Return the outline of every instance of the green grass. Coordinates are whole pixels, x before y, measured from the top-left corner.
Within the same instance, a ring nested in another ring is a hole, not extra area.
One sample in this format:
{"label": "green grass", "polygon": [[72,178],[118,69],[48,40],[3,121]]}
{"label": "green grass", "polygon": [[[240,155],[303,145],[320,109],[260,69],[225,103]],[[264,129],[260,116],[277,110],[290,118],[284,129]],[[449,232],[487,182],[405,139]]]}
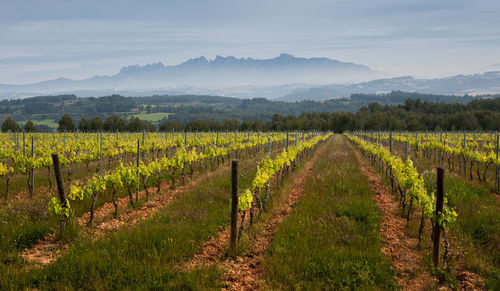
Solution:
{"label": "green grass", "polygon": [[[0,264],[0,290],[45,289],[62,290],[89,289],[108,290],[112,289],[209,290],[222,288],[221,284],[222,270],[212,267],[187,271],[176,268],[199,251],[198,246],[219,230],[219,226],[225,227],[229,224],[230,190],[229,168],[203,180],[195,188],[183,192],[170,204],[160,210],[153,218],[139,223],[134,227],[118,229],[95,243],[79,237],[59,260],[41,269],[22,270],[23,262],[14,256]],[[303,198],[279,230],[265,262],[266,272],[272,286],[287,289],[324,289],[339,288],[394,289],[393,275],[388,260],[380,253],[379,222],[379,212],[371,197],[373,193],[361,173],[352,152],[338,135],[333,143],[326,144],[332,150],[318,160],[313,172],[306,184]],[[250,186],[255,170],[255,162],[241,163],[240,189]],[[347,150],[348,156],[341,153]]]}
{"label": "green grass", "polygon": [[[48,190],[48,177],[46,169],[39,169],[35,171],[35,189],[33,197],[29,197],[27,193],[19,194],[19,192],[27,191],[25,175],[15,175],[11,177],[9,191],[9,197],[7,202],[4,201],[3,192],[0,206],[0,263],[13,261],[16,255],[20,250],[30,247],[40,239],[52,231],[58,222],[56,219],[49,214],[47,205],[51,196]],[[87,199],[76,203],[71,204],[76,216],[79,216],[90,209],[91,199]],[[87,176],[85,165],[80,164],[72,167],[72,179],[82,179]],[[106,202],[111,200],[111,191],[106,191],[103,195],[99,195],[96,205],[98,207]],[[69,184],[67,178],[67,172],[65,168],[62,172],[63,182],[66,188],[66,194],[69,190]],[[94,175],[97,164],[97,162],[91,163],[88,175]],[[0,189],[5,192],[5,178],[0,181]],[[117,192],[117,197],[122,197],[127,195],[126,190]],[[53,170],[52,175],[53,191],[55,191],[55,180]],[[118,165],[118,160],[111,163],[111,169]],[[24,198],[15,197],[22,194]],[[107,170],[107,161],[104,165]],[[43,191],[39,188],[43,186]],[[169,176],[164,178],[168,180]]]}
{"label": "green grass", "polygon": [[132,116],[139,118],[141,120],[143,120],[153,122],[158,122],[162,120],[164,118],[169,118],[167,117],[173,113],[156,112],[158,113],[145,113],[133,114]]}
{"label": "green grass", "polygon": [[474,272],[479,274],[486,279],[488,290],[500,290],[500,210],[496,200],[489,191],[485,187],[481,187],[468,183],[461,178],[449,177],[445,181],[445,188],[450,204],[455,206],[458,214],[457,220],[451,230],[454,235],[460,239],[461,245],[466,253],[464,263],[466,268]]}
{"label": "green grass", "polygon": [[[473,171],[474,181],[469,181],[469,169],[465,178],[458,170],[457,160],[455,157],[455,175],[450,175],[447,161],[445,159],[445,180],[444,185],[446,196],[451,206],[455,208],[458,215],[457,220],[451,227],[449,231],[452,235],[452,248],[458,248],[463,255],[463,266],[468,270],[478,274],[486,280],[487,290],[500,290],[500,202],[493,196],[491,183],[477,182],[475,165]],[[420,155],[419,157],[410,157],[415,160],[421,173],[433,168],[433,162]],[[409,228],[414,235],[418,230],[418,224],[414,220]],[[489,179],[494,179],[494,166],[489,166]],[[427,182],[434,188],[435,171],[432,171],[432,181]],[[452,258],[451,262],[452,268],[461,263]],[[429,251],[424,256],[430,256]],[[402,157],[402,148],[399,152]]]}
{"label": "green grass", "polygon": [[[29,273],[21,269],[23,263],[16,256],[0,265],[0,290],[16,290],[28,288],[73,290],[74,289],[92,289],[105,290],[116,289],[203,290],[219,288],[222,271],[214,267],[185,272],[175,267],[189,259],[200,250],[198,246],[219,230],[219,226],[227,226],[230,218],[230,189],[229,168],[217,173],[209,179],[204,179],[194,188],[181,193],[173,202],[162,209],[151,219],[142,222],[131,228],[123,228],[109,234],[105,239],[93,242],[81,237],[76,240],[67,252],[58,260],[42,269],[32,269]],[[243,176],[240,180],[241,187],[248,187],[255,172],[255,161],[242,162]],[[251,165],[246,167],[247,162]]]}
{"label": "green grass", "polygon": [[[53,119],[45,119],[41,120],[32,120],[32,122],[36,125],[45,125],[55,129],[56,128],[58,128],[59,124]],[[24,120],[26,121],[21,121],[18,123],[22,126],[24,126],[24,124],[29,120]]]}
{"label": "green grass", "polygon": [[273,243],[265,257],[263,264],[267,281],[272,289],[292,290],[297,289],[312,290],[335,289],[370,289],[387,290],[396,289],[394,278],[390,263],[380,251],[381,243],[379,233],[380,213],[372,198],[374,194],[361,172],[353,152],[343,140],[341,136],[336,136],[334,142],[327,145],[330,150],[316,162],[310,177],[304,185],[304,192],[295,209],[279,228],[274,238]]}

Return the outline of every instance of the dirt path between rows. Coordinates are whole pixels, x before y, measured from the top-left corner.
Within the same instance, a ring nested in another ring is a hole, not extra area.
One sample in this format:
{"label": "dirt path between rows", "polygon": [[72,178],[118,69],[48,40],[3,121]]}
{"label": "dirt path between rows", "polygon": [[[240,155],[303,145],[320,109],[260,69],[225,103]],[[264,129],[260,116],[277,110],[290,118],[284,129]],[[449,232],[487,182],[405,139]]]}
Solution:
{"label": "dirt path between rows", "polygon": [[[142,206],[135,208],[129,207],[130,201],[128,196],[122,197],[117,199],[118,207],[120,213],[118,217],[113,217],[114,210],[114,206],[112,202],[107,202],[97,209],[94,214],[94,222],[92,226],[86,226],[90,215],[89,211],[76,219],[82,230],[80,235],[93,240],[101,238],[110,232],[119,228],[125,225],[129,227],[134,225],[143,220],[150,218],[160,209],[168,204],[184,191],[195,188],[202,180],[208,179],[214,175],[228,169],[228,165],[218,167],[215,171],[199,174],[194,174],[192,179],[184,185],[178,186],[174,189],[170,189],[170,184],[163,182],[161,185],[161,192],[156,195],[156,187],[147,188],[150,194],[150,201],[145,202]],[[27,261],[35,266],[41,267],[58,259],[70,245],[58,242],[53,232],[32,247],[23,251],[20,255]],[[145,199],[145,190],[139,192],[139,199]]]}
{"label": "dirt path between rows", "polygon": [[370,183],[371,188],[376,194],[374,198],[382,213],[382,219],[380,232],[383,240],[382,253],[390,259],[394,268],[398,271],[396,278],[398,285],[404,290],[424,290],[433,285],[437,285],[437,280],[421,267],[422,258],[417,249],[418,240],[415,238],[411,238],[405,233],[406,219],[399,216],[399,207],[398,203],[388,189],[384,185],[379,175],[374,172],[373,168],[366,164],[358,150],[354,148],[354,152],[361,167],[362,173],[366,176]]}
{"label": "dirt path between rows", "polygon": [[[161,183],[161,189],[159,194],[156,194],[158,188],[154,187],[147,188],[150,194],[150,200],[137,208],[130,207],[130,200],[128,196],[122,197],[117,199],[119,213],[118,217],[114,218],[114,206],[112,202],[107,202],[95,210],[94,217],[94,221],[92,226],[87,225],[91,212],[87,212],[75,219],[81,228],[80,236],[93,240],[99,239],[114,230],[118,229],[123,226],[131,227],[141,221],[151,217],[160,209],[168,204],[178,196],[182,192],[195,188],[200,182],[209,178],[225,170],[229,170],[229,164],[218,165],[215,170],[206,169],[208,172],[201,173],[196,171],[191,178],[186,173],[186,185],[180,185],[181,179],[176,179],[176,189],[170,189],[170,184],[165,182]],[[42,267],[56,260],[70,247],[70,243],[63,244],[57,240],[54,233],[51,233],[37,243],[32,247],[21,252],[20,255],[28,262],[27,269],[34,267]],[[258,153],[254,156],[249,158],[245,156],[242,161],[249,163],[255,162],[262,153]],[[139,192],[139,200],[145,198],[146,192],[143,190]],[[276,153],[283,148],[280,146],[271,151],[271,155]],[[133,193],[133,198],[135,202],[135,193]]]}
{"label": "dirt path between rows", "polygon": [[183,268],[190,269],[201,267],[205,267],[216,264],[226,271],[223,280],[224,285],[228,286],[228,290],[258,290],[265,284],[262,278],[263,272],[261,264],[264,252],[270,247],[275,233],[280,224],[285,220],[292,211],[293,206],[296,204],[303,192],[303,187],[312,172],[312,168],[316,161],[328,147],[325,145],[331,142],[331,138],[328,142],[323,144],[312,153],[312,157],[306,162],[299,172],[292,175],[294,181],[283,203],[277,207],[271,210],[262,232],[257,234],[252,238],[249,253],[242,257],[220,261],[228,245],[230,236],[229,227],[222,230],[209,241],[200,246],[201,251],[192,258]]}
{"label": "dirt path between rows", "polygon": [[[485,290],[485,282],[484,278],[477,274],[467,270],[464,265],[465,255],[464,250],[460,248],[455,248],[452,246],[459,244],[454,242],[455,237],[450,237],[451,244],[450,253],[450,257],[455,257],[456,261],[456,264],[453,271],[455,276],[458,281],[460,286],[460,290]],[[467,177],[465,177],[457,171],[451,171],[445,162],[445,174],[453,178],[460,179],[465,183],[478,187],[482,188],[486,186],[485,184],[481,182],[476,180],[472,180]],[[426,162],[427,168],[436,168],[439,166],[441,166],[430,160]],[[492,191],[490,194],[496,199],[497,204],[500,208],[500,196]]]}

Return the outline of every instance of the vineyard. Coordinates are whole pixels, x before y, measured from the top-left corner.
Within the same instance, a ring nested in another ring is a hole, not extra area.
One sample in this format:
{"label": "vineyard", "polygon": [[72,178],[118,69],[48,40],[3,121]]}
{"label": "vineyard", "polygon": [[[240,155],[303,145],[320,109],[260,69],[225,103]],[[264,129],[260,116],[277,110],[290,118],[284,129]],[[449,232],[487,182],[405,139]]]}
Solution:
{"label": "vineyard", "polygon": [[376,132],[356,131],[337,134],[316,131],[264,132],[172,132],[150,133],[88,132],[34,133],[14,132],[0,134],[0,235],[0,290],[45,289],[172,289],[179,290],[332,289],[421,290],[425,289],[464,290],[500,290],[500,166],[498,133],[472,132]]}

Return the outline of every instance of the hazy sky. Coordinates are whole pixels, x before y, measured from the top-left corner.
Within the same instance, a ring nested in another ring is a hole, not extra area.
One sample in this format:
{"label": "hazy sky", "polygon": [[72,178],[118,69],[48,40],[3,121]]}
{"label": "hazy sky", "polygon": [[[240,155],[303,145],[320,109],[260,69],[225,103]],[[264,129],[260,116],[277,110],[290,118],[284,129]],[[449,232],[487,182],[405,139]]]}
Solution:
{"label": "hazy sky", "polygon": [[178,1],[114,0],[0,0],[0,83],[26,83],[62,77],[81,79],[96,75],[115,75],[122,66],[158,62],[173,65],[202,55],[212,59],[215,55],[243,57],[270,58],[285,52],[301,57],[324,57],[363,64],[395,75],[413,75],[419,77],[431,77],[496,70],[500,70],[500,0],[482,1],[441,0],[421,1],[385,0],[356,1],[294,0],[182,0]]}

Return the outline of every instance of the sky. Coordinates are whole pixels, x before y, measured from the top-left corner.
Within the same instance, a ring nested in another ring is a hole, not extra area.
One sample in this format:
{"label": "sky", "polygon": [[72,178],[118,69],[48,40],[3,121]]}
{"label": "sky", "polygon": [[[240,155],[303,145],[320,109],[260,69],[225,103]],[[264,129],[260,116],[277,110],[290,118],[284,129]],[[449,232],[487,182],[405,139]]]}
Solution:
{"label": "sky", "polygon": [[323,57],[361,64],[386,72],[391,76],[411,76],[429,78],[475,73],[500,69],[500,0],[479,0],[473,1],[451,0],[427,1],[383,0],[358,1],[352,0],[251,0],[182,0],[178,1],[160,0],[80,0],[0,0],[0,84],[22,84],[63,77],[74,79],[82,79],[97,75],[114,75],[124,66],[160,62],[166,65],[175,65],[194,57],[204,56],[210,59],[217,55],[226,56],[264,58],[276,57],[281,53],[289,53],[299,57]]}

